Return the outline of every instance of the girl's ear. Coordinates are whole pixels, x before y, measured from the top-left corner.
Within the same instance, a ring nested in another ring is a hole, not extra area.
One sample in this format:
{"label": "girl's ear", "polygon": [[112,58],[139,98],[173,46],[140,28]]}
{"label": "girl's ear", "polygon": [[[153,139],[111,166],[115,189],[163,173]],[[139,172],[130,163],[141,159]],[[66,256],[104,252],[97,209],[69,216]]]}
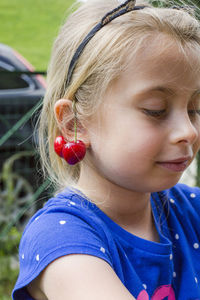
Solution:
{"label": "girl's ear", "polygon": [[[60,99],[55,103],[54,110],[56,120],[61,133],[65,138],[68,141],[73,141],[75,136],[75,132],[74,123],[75,119],[73,118],[75,117],[72,106],[72,101],[68,99]],[[87,130],[77,118],[77,138],[78,140],[82,140],[85,144],[87,148],[88,148],[90,144],[88,132]]]}

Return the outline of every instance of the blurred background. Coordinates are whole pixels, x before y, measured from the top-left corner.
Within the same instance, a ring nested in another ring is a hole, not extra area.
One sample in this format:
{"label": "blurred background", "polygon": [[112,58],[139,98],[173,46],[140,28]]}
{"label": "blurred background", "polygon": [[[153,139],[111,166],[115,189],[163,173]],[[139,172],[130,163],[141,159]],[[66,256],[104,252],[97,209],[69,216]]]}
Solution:
{"label": "blurred background", "polygon": [[[11,299],[11,292],[17,277],[18,271],[18,246],[22,231],[27,221],[36,210],[43,205],[50,192],[48,182],[43,183],[41,174],[38,173],[39,167],[39,159],[35,152],[33,137],[33,129],[38,115],[40,103],[45,91],[45,76],[53,42],[58,32],[60,26],[66,18],[68,13],[68,9],[72,4],[74,0],[0,0],[0,300],[6,300]],[[35,143],[37,147],[37,139]]]}
{"label": "blurred background", "polygon": [[[74,0],[0,0],[0,300],[6,300],[11,299],[11,292],[18,275],[18,246],[24,226],[37,209],[43,205],[51,193],[51,188],[47,180],[43,183],[38,156],[35,149],[37,145],[37,137],[34,142],[33,131],[40,109],[46,85],[45,80],[46,72],[53,42],[61,25],[67,17],[69,7],[73,4]],[[180,181],[193,185],[200,185],[199,179],[200,170],[199,156]],[[170,3],[166,0],[165,4]]]}

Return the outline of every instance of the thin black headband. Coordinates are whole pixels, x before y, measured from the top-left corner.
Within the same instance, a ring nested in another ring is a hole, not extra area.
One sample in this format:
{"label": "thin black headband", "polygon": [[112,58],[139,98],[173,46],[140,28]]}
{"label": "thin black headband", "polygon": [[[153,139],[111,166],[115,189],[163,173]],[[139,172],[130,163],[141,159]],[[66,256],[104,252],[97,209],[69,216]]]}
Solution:
{"label": "thin black headband", "polygon": [[78,60],[86,45],[99,30],[106,25],[116,18],[124,14],[134,10],[137,10],[145,8],[145,6],[135,6],[136,0],[128,0],[116,8],[106,14],[101,20],[88,34],[81,43],[77,49],[70,63],[69,67],[66,81],[66,85],[69,86],[72,76],[74,70],[76,66]]}

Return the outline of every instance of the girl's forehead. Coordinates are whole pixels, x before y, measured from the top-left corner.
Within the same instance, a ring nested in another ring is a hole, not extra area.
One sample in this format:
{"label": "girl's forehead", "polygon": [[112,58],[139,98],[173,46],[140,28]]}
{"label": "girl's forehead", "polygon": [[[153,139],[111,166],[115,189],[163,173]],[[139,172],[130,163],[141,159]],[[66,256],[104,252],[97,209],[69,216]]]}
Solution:
{"label": "girl's forehead", "polygon": [[139,50],[136,55],[127,59],[127,64],[125,69],[111,85],[111,90],[117,92],[125,94],[135,93],[139,91],[150,89],[155,86],[165,87],[170,87],[184,91],[195,90],[200,89],[200,45],[192,48],[190,44],[181,45],[180,42],[164,34],[150,39],[144,43],[144,47]]}
{"label": "girl's forehead", "polygon": [[187,41],[189,42],[183,42],[167,34],[161,33],[155,33],[151,36],[146,38],[143,42],[142,46],[135,56],[132,60],[138,68],[141,68],[141,62],[144,68],[144,66],[151,68],[164,65],[165,63],[180,64],[188,65],[188,67],[193,64],[200,64],[200,46],[195,42]]}
{"label": "girl's forehead", "polygon": [[188,72],[188,76],[195,76],[200,73],[200,45],[188,43],[183,44],[179,41],[164,34],[160,34],[144,41],[143,46],[137,52],[135,56],[129,57],[127,62],[127,66],[123,74],[130,78],[130,75],[139,76],[147,74],[148,75],[164,77],[167,78],[171,76],[175,76],[175,77],[184,75]]}

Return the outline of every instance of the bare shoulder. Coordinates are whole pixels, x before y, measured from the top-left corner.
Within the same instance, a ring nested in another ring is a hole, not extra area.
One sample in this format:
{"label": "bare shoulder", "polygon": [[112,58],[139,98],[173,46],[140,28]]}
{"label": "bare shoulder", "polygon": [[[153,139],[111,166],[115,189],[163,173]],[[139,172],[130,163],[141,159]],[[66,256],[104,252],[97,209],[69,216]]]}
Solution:
{"label": "bare shoulder", "polygon": [[117,276],[110,265],[105,261],[95,256],[75,254],[62,257],[53,262],[41,273],[39,277],[30,284],[28,288],[29,293],[37,300],[61,300],[65,299],[76,300],[94,300],[92,299],[99,300],[106,299],[113,300],[133,300],[135,299],[129,292]]}

